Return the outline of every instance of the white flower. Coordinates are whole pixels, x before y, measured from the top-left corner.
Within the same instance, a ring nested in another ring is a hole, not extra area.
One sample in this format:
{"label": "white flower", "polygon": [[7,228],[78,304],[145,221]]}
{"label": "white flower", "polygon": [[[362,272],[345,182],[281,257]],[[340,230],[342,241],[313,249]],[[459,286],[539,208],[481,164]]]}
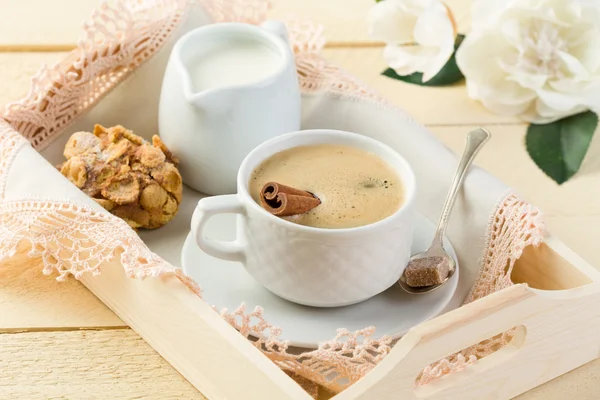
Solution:
{"label": "white flower", "polygon": [[498,114],[517,115],[530,122],[546,123],[590,109],[600,111],[600,0],[477,0],[473,7],[473,28],[458,50],[456,55],[459,68],[466,78],[470,97],[480,100],[484,106]]}
{"label": "white flower", "polygon": [[446,6],[438,0],[385,0],[375,4],[368,14],[369,34],[375,39],[388,43],[384,51],[384,56],[389,66],[399,75],[403,76],[418,72],[423,73],[423,81],[427,81],[434,77],[442,68],[453,54],[455,37],[456,33],[453,21]]}

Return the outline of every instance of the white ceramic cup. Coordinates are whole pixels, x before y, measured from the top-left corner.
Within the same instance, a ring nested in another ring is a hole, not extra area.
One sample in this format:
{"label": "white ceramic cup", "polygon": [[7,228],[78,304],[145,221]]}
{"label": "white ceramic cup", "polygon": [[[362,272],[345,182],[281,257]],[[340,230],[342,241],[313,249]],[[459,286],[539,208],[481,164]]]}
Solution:
{"label": "white ceramic cup", "polygon": [[[253,278],[276,295],[299,304],[321,307],[332,307],[348,305],[365,300],[384,291],[397,282],[408,262],[411,251],[416,190],[415,176],[407,161],[387,145],[365,136],[341,131],[325,130],[308,130],[286,134],[267,141],[250,152],[242,163],[237,176],[237,194],[203,198],[199,202],[192,217],[191,231],[199,247],[209,255],[226,260],[241,262]],[[333,144],[353,146],[373,153],[387,161],[399,173],[404,189],[405,201],[401,208],[389,217],[371,224],[354,228],[334,229],[317,228],[296,224],[270,214],[254,201],[248,191],[248,182],[255,168],[262,162],[280,151],[299,146],[317,144]],[[223,213],[237,213],[237,240],[227,242],[214,240],[203,236],[203,229],[210,216]]]}

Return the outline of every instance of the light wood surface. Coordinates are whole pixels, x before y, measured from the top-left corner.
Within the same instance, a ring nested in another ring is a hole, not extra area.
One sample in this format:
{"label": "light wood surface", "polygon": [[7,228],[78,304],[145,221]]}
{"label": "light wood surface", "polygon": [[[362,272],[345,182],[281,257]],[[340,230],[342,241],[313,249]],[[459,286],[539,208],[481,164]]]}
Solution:
{"label": "light wood surface", "polygon": [[[53,398],[76,399],[96,398],[115,399],[147,398],[176,399],[203,399],[189,383],[81,284],[72,280],[60,284],[38,272],[42,269],[35,263],[15,259],[0,268],[0,353],[0,399],[40,399]],[[390,80],[379,75],[385,67],[379,47],[374,47],[366,32],[365,14],[373,2],[366,0],[274,0],[274,17],[300,16],[324,24],[330,45],[325,51],[325,56],[371,85],[394,103],[404,108],[418,120],[428,125],[439,138],[456,152],[462,150],[465,132],[481,124],[493,132],[492,142],[482,152],[476,161],[545,211],[547,224],[552,232],[592,265],[600,267],[600,255],[596,250],[600,237],[600,163],[589,156],[600,159],[600,136],[596,138],[580,174],[564,185],[558,186],[542,174],[529,159],[523,147],[525,125],[515,119],[494,115],[467,98],[465,87],[421,88]],[[0,25],[0,105],[27,94],[30,78],[42,63],[55,63],[76,43],[82,22],[100,0],[58,0],[51,2],[39,0],[0,0],[0,13],[5,17]],[[600,361],[596,360],[572,372],[519,396],[520,400],[597,399],[600,392]],[[453,0],[446,2],[452,7],[462,32],[469,28],[469,0]]]}
{"label": "light wood surface", "polygon": [[37,400],[48,399],[120,399],[131,398],[161,400],[204,399],[191,384],[182,377],[142,339],[129,329],[99,330],[32,332],[0,335],[0,346],[2,353],[0,360],[0,398]]}

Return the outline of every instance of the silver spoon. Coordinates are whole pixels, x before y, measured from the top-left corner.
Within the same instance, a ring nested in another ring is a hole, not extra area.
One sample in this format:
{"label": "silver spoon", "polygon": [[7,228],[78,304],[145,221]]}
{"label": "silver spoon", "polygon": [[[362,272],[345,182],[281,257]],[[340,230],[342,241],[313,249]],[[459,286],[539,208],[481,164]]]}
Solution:
{"label": "silver spoon", "polygon": [[462,185],[466,172],[472,163],[476,155],[491,136],[489,132],[482,128],[478,128],[470,132],[467,136],[466,146],[464,152],[454,176],[453,181],[445,202],[432,243],[426,251],[415,255],[411,257],[409,264],[415,260],[432,257],[442,257],[447,259],[449,266],[449,274],[442,283],[430,286],[420,287],[412,287],[407,285],[405,273],[399,278],[399,285],[407,292],[413,294],[423,294],[434,290],[444,285],[454,273],[456,269],[456,262],[448,252],[443,248],[443,240],[448,221],[458,193]]}

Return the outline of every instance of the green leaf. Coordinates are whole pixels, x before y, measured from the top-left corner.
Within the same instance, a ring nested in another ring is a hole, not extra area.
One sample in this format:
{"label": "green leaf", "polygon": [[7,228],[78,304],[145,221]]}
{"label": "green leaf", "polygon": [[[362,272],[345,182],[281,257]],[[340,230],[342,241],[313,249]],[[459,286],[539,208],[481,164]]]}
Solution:
{"label": "green leaf", "polygon": [[454,52],[451,57],[438,74],[428,81],[424,83],[422,80],[422,73],[415,73],[403,76],[397,74],[393,69],[389,68],[384,71],[382,75],[409,83],[424,86],[447,86],[462,81],[464,77],[456,63],[456,50],[457,50],[466,36],[459,34],[456,39]]}
{"label": "green leaf", "polygon": [[578,114],[545,125],[532,124],[528,127],[526,138],[527,151],[533,160],[542,171],[559,184],[564,183],[578,171],[585,156],[598,123],[598,116],[594,113],[589,111]]}

